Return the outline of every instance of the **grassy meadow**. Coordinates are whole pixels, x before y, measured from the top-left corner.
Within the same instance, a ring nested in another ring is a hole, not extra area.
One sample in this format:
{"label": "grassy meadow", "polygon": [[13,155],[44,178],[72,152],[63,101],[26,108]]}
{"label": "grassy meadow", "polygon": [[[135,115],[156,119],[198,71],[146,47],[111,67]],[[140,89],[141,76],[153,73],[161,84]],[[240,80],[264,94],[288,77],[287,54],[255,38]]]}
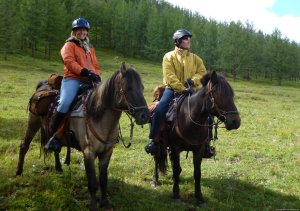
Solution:
{"label": "grassy meadow", "polygon": [[[218,130],[219,139],[214,143],[217,149],[216,159],[204,160],[202,166],[202,189],[204,197],[207,201],[207,210],[300,210],[300,84],[284,82],[282,86],[276,86],[269,82],[238,81],[234,82],[228,78],[235,92],[235,102],[241,114],[242,123],[240,128],[234,131]],[[18,158],[19,146],[24,135],[27,123],[27,105],[38,81],[45,79],[52,73],[62,74],[62,64],[59,58],[55,61],[47,61],[20,55],[9,56],[9,61],[0,60],[0,210],[68,210],[73,211],[88,210],[90,196],[88,192],[82,154],[76,150],[72,151],[70,167],[63,165],[64,172],[60,174],[56,173],[54,167],[54,155],[44,158],[41,152],[38,134],[34,139],[25,159],[24,171],[22,176],[16,178],[15,174]],[[166,176],[160,177],[161,185],[156,188],[151,187],[150,182],[152,178],[154,163],[152,157],[144,152],[144,147],[148,142],[148,124],[143,127],[135,125],[133,145],[127,150],[121,143],[116,144],[109,168],[108,192],[113,208],[119,210],[201,210],[195,204],[193,194],[194,190],[192,158],[192,152],[186,159],[186,153],[182,153],[181,158],[182,169],[180,186],[182,199],[182,203],[174,203],[171,198],[172,192],[172,175],[170,167]],[[152,101],[152,89],[162,81],[161,64],[137,59],[125,58],[109,50],[98,49],[97,53],[103,73],[102,78],[105,79],[118,69],[122,61],[135,66],[141,74],[145,88],[144,94],[148,103]],[[122,132],[126,142],[129,142],[129,120],[125,114],[121,120]],[[64,148],[61,154],[63,159],[66,152]]]}

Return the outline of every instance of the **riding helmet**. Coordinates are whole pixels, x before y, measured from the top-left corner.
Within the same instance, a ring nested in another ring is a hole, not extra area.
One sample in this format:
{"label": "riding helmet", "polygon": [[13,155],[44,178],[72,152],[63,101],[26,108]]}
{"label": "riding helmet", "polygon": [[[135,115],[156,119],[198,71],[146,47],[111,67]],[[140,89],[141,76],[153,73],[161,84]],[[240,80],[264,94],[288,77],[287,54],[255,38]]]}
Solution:
{"label": "riding helmet", "polygon": [[192,34],[188,31],[184,29],[180,29],[178,30],[173,34],[173,38],[174,42],[175,42],[180,39],[184,37],[185,36],[193,37],[192,36]]}
{"label": "riding helmet", "polygon": [[72,30],[76,29],[77,28],[86,28],[88,30],[90,29],[90,25],[86,19],[82,18],[77,18],[79,19],[75,19],[72,24]]}

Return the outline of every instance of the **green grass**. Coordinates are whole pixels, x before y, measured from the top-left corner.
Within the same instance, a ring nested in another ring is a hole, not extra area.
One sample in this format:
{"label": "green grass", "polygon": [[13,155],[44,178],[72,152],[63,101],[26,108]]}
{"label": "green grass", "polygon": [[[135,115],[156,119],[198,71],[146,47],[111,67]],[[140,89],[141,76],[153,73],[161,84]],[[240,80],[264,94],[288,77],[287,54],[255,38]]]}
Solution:
{"label": "green grass", "polygon": [[[290,86],[275,86],[268,82],[249,82],[241,81],[233,82],[229,77],[229,81],[235,90],[235,101],[241,114],[242,124],[238,130],[234,131],[219,130],[219,140],[215,143],[218,153],[215,160],[204,160],[202,167],[202,190],[209,209],[218,210],[257,210],[300,209],[300,83],[295,83]],[[87,182],[83,165],[83,158],[80,152],[72,151],[70,167],[63,165],[64,172],[58,175],[54,169],[54,159],[52,155],[44,159],[40,154],[39,136],[36,136],[26,156],[23,177],[14,177],[17,164],[19,145],[25,133],[27,117],[26,109],[28,101],[38,81],[47,78],[50,73],[62,73],[62,66],[60,62],[40,60],[20,55],[16,56],[10,56],[8,61],[0,60],[0,205],[0,210],[87,210],[90,198],[87,188]],[[155,189],[150,186],[153,172],[153,158],[144,152],[144,147],[148,141],[148,124],[143,127],[135,126],[133,146],[126,150],[121,143],[116,144],[109,168],[109,179],[108,190],[110,199],[115,210],[200,210],[194,203],[192,153],[186,158],[186,153],[182,153],[181,158],[182,169],[180,186],[183,203],[174,203],[171,198],[172,192],[172,176],[170,168],[166,176],[160,177],[161,185]],[[114,71],[118,69],[122,61],[135,66],[141,74],[145,87],[145,97],[149,103],[152,99],[152,91],[154,87],[162,82],[161,71],[161,64],[137,59],[125,58],[113,51],[99,49],[97,52],[104,79],[110,76]],[[129,121],[125,114],[121,120],[122,130],[125,141],[129,142]],[[61,154],[65,156],[65,148]]]}

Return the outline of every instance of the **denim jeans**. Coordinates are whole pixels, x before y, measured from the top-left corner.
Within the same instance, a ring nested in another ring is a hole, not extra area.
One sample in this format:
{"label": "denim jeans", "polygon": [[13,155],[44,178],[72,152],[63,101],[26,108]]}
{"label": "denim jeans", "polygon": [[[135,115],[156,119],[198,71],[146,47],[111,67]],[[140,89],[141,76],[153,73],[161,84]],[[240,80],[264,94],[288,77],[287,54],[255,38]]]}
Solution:
{"label": "denim jeans", "polygon": [[165,118],[165,115],[168,109],[169,105],[171,101],[174,97],[174,93],[175,93],[172,89],[166,88],[161,99],[156,108],[154,112],[154,117],[153,115],[150,131],[149,138],[152,139],[156,136],[160,127],[162,123]]}
{"label": "denim jeans", "polygon": [[62,113],[66,113],[69,111],[70,107],[76,96],[78,92],[80,86],[83,82],[79,80],[71,78],[64,78],[62,81],[60,93],[60,97],[59,102],[57,109],[57,111]]}

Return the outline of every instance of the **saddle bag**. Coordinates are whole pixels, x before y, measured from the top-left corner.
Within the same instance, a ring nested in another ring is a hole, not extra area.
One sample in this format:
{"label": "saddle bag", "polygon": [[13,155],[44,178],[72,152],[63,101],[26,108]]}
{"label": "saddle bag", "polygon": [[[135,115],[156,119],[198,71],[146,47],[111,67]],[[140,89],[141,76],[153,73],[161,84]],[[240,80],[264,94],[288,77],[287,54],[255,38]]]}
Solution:
{"label": "saddle bag", "polygon": [[61,81],[62,83],[63,76],[62,76],[55,74],[51,74],[48,78],[48,83],[53,89],[60,90],[61,86]]}
{"label": "saddle bag", "polygon": [[55,99],[59,92],[58,90],[42,90],[35,92],[30,99],[29,104],[29,111],[34,114],[37,115],[43,115],[47,114],[50,104],[55,101]]}
{"label": "saddle bag", "polygon": [[48,110],[49,107],[52,102],[55,102],[56,97],[58,96],[61,85],[61,84],[63,77],[59,75],[55,74],[51,74],[48,78],[48,80],[43,81],[39,82],[36,88],[36,91],[32,96],[29,101],[29,103],[28,107],[30,112],[36,115],[43,115],[47,114]]}

